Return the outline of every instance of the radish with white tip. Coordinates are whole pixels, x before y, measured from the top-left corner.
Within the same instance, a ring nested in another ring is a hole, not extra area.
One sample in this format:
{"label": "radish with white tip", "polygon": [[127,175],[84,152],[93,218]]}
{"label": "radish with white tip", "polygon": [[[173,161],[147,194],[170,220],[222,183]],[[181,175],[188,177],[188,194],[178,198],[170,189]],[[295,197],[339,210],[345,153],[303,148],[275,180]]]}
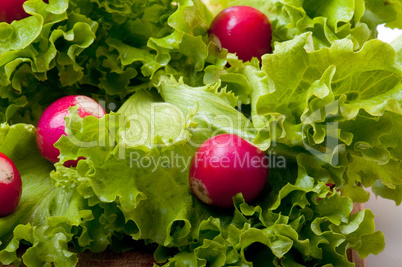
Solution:
{"label": "radish with white tip", "polygon": [[[69,95],[61,98],[52,103],[43,113],[38,123],[36,137],[36,141],[39,151],[43,157],[50,161],[53,164],[59,161],[58,157],[60,153],[59,149],[55,148],[54,144],[59,140],[62,135],[67,135],[65,132],[65,122],[64,118],[70,113],[69,107],[78,106],[78,115],[83,118],[87,116],[93,116],[100,118],[106,114],[105,110],[93,99],[89,97],[81,95]],[[67,167],[76,166],[80,158],[79,159],[67,161],[63,165]]]}
{"label": "radish with white tip", "polygon": [[12,160],[4,154],[0,152],[0,217],[6,216],[10,214],[15,210],[19,203],[21,197],[22,191],[22,183],[20,174]]}

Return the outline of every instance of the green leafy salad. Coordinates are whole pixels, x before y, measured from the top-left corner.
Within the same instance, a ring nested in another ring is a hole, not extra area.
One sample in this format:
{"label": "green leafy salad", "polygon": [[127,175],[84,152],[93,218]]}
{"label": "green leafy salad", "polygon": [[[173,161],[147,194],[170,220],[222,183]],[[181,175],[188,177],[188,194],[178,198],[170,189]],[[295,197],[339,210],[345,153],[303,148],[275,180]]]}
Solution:
{"label": "green leafy salad", "polygon": [[[24,10],[30,15],[22,19],[0,23],[0,151],[12,159],[22,177],[22,196],[14,212],[0,219],[0,263],[31,266],[76,266],[80,252],[113,250],[117,253],[146,247],[154,252],[155,266],[352,266],[347,257],[347,249],[354,249],[362,258],[382,252],[385,245],[384,235],[375,229],[373,213],[367,209],[351,214],[353,203],[365,203],[369,198],[368,187],[376,195],[402,203],[402,37],[389,44],[376,39],[378,25],[383,24],[392,28],[402,28],[402,0],[334,0],[330,1],[262,0],[211,0],[207,3],[197,0],[29,0],[24,3]],[[222,133],[237,134],[265,152],[270,164],[268,183],[256,200],[246,203],[241,193],[233,196],[234,208],[220,208],[204,204],[193,194],[189,185],[190,163],[198,147],[208,139]],[[240,59],[211,38],[208,31],[214,16],[226,7],[240,5],[252,6],[268,16],[272,30],[272,52],[248,61]],[[68,95],[84,95],[93,98],[105,108],[107,114],[101,118],[80,116],[75,106],[65,118],[66,132],[54,146],[60,150],[59,162],[52,164],[39,153],[36,141],[36,127],[43,111],[54,101]],[[76,166],[66,166],[65,162],[80,159]]]}

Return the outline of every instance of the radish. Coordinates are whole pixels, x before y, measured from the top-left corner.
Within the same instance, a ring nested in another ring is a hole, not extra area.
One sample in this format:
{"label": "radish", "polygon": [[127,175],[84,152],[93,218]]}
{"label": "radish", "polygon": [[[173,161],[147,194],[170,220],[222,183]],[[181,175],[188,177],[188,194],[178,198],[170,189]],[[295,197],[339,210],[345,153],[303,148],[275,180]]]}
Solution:
{"label": "radish", "polygon": [[252,7],[244,6],[234,6],[225,9],[215,16],[210,26],[209,31],[210,38],[221,47],[226,48],[229,52],[237,54],[238,58],[247,61],[251,60],[254,57],[261,59],[261,56],[271,52],[271,43],[272,37],[271,26],[268,18],[260,11]]}
{"label": "radish", "polygon": [[21,179],[20,174],[12,160],[10,159],[4,154],[0,152],[0,217],[6,216],[12,213],[17,207],[21,197],[22,189],[22,183]]}
{"label": "radish", "polygon": [[0,21],[4,21],[8,23],[10,23],[14,20],[18,20],[26,17],[29,15],[24,11],[23,7],[23,3],[27,0],[1,0],[0,7]]}
{"label": "radish", "polygon": [[[78,115],[83,118],[90,115],[100,118],[106,114],[105,110],[94,100],[86,96],[78,95],[73,95],[69,96],[66,96],[55,101],[43,112],[38,123],[36,137],[36,141],[39,151],[43,157],[47,159],[54,164],[59,161],[58,156],[60,155],[60,151],[53,145],[59,140],[62,135],[66,135],[65,130],[65,123],[64,118],[70,113],[69,108],[78,105]],[[80,158],[79,159],[67,161],[63,164],[67,167],[75,166]]]}
{"label": "radish", "polygon": [[242,193],[246,202],[251,202],[259,195],[265,186],[268,178],[269,168],[268,159],[264,152],[240,137],[234,134],[222,134],[209,139],[202,144],[197,151],[191,163],[189,179],[191,190],[202,202],[215,206],[228,208],[233,206],[233,197],[238,193]]}
{"label": "radish", "polygon": [[[24,11],[23,5],[26,0],[0,0],[0,22],[4,21],[5,22],[10,23],[15,20],[20,20],[30,15]],[[43,0],[43,2],[48,3],[48,0]]]}

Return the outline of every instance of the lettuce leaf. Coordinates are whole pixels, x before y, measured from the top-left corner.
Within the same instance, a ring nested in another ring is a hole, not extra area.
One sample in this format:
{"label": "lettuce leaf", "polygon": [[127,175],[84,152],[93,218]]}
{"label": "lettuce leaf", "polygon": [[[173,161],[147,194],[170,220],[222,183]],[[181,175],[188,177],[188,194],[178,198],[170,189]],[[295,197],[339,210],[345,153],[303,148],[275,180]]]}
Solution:
{"label": "lettuce leaf", "polygon": [[[208,9],[199,1],[169,1],[165,0],[151,1],[93,1],[59,0],[51,1],[47,4],[40,0],[27,2],[26,9],[32,16],[10,24],[0,23],[1,40],[0,45],[0,99],[3,103],[0,109],[0,121],[13,123],[22,122],[35,124],[39,118],[35,112],[43,109],[56,99],[66,94],[82,94],[91,96],[96,99],[104,99],[106,108],[112,102],[111,109],[122,105],[124,99],[137,89],[149,88],[150,78],[161,68],[172,75],[188,77],[186,83],[197,84],[202,79],[202,75],[197,73],[203,70],[208,54],[206,32],[212,16]],[[186,18],[187,23],[183,23],[182,18]]]}
{"label": "lettuce leaf", "polygon": [[[273,22],[274,52],[263,57],[262,61],[244,62],[209,41],[207,33],[212,14],[201,1],[134,0],[52,0],[47,4],[39,0],[26,1],[25,8],[32,16],[9,24],[0,22],[0,122],[4,122],[0,128],[0,150],[15,161],[23,177],[23,196],[18,209],[11,215],[0,219],[0,263],[8,264],[75,266],[82,251],[101,252],[108,248],[119,251],[146,246],[155,251],[154,256],[158,264],[166,266],[250,266],[270,263],[274,266],[352,266],[346,255],[347,249],[354,249],[363,257],[381,252],[384,247],[384,235],[375,230],[373,213],[367,209],[351,216],[353,202],[365,202],[369,196],[363,187],[372,187],[374,193],[400,204],[402,200],[401,159],[401,82],[402,72],[400,39],[391,46],[374,39],[377,25],[384,22],[391,27],[400,27],[400,1],[340,1],[271,1],[211,0],[217,11],[229,5],[249,4],[265,12]],[[225,211],[202,204],[191,192],[188,182],[189,165],[198,146],[213,135],[226,132],[238,134],[267,152],[271,165],[269,181],[259,199],[246,204],[241,194],[234,197],[234,208]],[[55,99],[66,94],[85,94],[99,100],[110,113],[100,119],[92,117],[81,118],[74,107],[65,119],[67,136],[63,136],[55,145],[61,151],[60,162],[53,166],[41,157],[36,148],[34,126],[45,107]],[[84,157],[76,167],[66,168],[62,162]]]}
{"label": "lettuce leaf", "polygon": [[34,126],[20,124],[12,126],[2,124],[0,130],[1,141],[0,150],[11,158],[15,163],[21,175],[23,184],[23,192],[20,203],[15,212],[8,216],[0,219],[0,261],[4,264],[18,264],[22,261],[17,257],[17,249],[24,246],[21,243],[30,245],[23,257],[25,264],[35,266],[44,264],[52,259],[57,265],[65,262],[70,265],[74,265],[78,261],[74,254],[68,251],[68,242],[72,239],[71,229],[74,224],[78,225],[81,218],[79,215],[82,211],[84,200],[74,197],[74,192],[67,192],[60,188],[55,188],[50,179],[49,173],[53,169],[52,165],[40,156],[35,144],[35,130]]}
{"label": "lettuce leaf", "polygon": [[[395,61],[395,51],[389,45],[377,40],[367,42],[359,52],[354,52],[352,42],[346,40],[338,42],[330,48],[314,50],[310,34],[303,34],[291,41],[278,44],[273,55],[264,55],[262,69],[269,79],[265,86],[254,92],[255,101],[252,107],[253,113],[259,123],[265,119],[267,129],[275,128],[275,133],[271,134],[272,141],[306,149],[310,153],[336,167],[345,169],[341,179],[333,177],[338,187],[342,187],[342,192],[357,202],[367,202],[368,195],[363,193],[359,188],[361,184],[367,187],[372,186],[377,179],[392,188],[401,184],[400,175],[394,171],[400,169],[400,154],[395,151],[398,142],[396,122],[400,120],[402,115],[401,102],[401,68]],[[252,82],[258,81],[258,70],[251,71],[248,65],[248,75]],[[377,57],[377,51],[383,51],[383,57]],[[347,155],[341,155],[344,148]],[[395,201],[400,203],[401,195]],[[289,66],[289,60],[294,61]]]}

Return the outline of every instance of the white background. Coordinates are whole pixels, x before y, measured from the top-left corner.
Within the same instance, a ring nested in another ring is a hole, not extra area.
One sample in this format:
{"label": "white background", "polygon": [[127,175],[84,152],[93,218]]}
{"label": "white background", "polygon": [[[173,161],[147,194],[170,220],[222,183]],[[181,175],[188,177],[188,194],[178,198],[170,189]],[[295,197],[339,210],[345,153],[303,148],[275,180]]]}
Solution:
{"label": "white background", "polygon": [[[386,245],[384,251],[378,255],[370,255],[367,259],[367,263],[368,267],[397,267],[402,266],[402,204],[396,207],[395,202],[377,197],[372,193],[370,199],[365,205],[365,208],[371,209],[375,215],[376,229],[381,231],[384,233]],[[379,25],[378,29],[379,33],[378,38],[386,42],[390,42],[400,35],[402,35],[402,30],[392,30]]]}

